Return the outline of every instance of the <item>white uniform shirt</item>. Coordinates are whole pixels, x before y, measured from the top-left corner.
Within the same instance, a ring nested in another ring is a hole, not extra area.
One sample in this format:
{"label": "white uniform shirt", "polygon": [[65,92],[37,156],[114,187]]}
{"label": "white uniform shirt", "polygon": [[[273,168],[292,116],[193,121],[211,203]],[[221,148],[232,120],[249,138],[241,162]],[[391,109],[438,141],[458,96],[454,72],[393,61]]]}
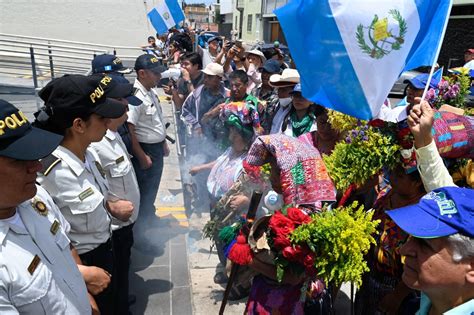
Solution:
{"label": "white uniform shirt", "polygon": [[[91,310],[84,281],[71,254],[70,242],[67,236],[69,225],[44,189],[38,186],[38,192],[34,198],[24,202],[17,207],[16,220],[0,220],[0,314],[32,314],[36,315],[47,314],[90,314]],[[42,201],[48,210],[46,214],[42,215],[33,208],[32,203]],[[40,258],[35,268],[32,263],[36,255]]]}
{"label": "white uniform shirt", "polygon": [[69,235],[72,243],[80,255],[86,253],[96,248],[109,239],[111,235],[110,218],[108,212],[105,207],[108,189],[105,174],[101,174],[99,170],[100,166],[99,160],[91,149],[86,150],[86,163],[82,162],[79,158],[70,151],[64,147],[60,146],[51,154],[62,161],[54,166],[46,176],[39,174],[38,180],[51,196],[63,215],[70,224],[71,228]]}
{"label": "white uniform shirt", "polygon": [[165,140],[166,134],[162,110],[157,92],[153,89],[148,91],[136,78],[134,85],[137,90],[135,96],[139,98],[143,103],[138,106],[129,106],[128,118],[128,122],[135,126],[135,132],[138,142],[152,144],[161,142]]}
{"label": "white uniform shirt", "polygon": [[128,225],[136,221],[138,214],[140,203],[140,194],[135,172],[125,145],[117,132],[108,130],[102,141],[91,144],[91,148],[96,152],[99,157],[102,166],[105,171],[109,186],[110,200],[114,198],[127,200],[133,203],[134,209],[133,213],[127,223],[112,217],[112,229],[115,230]]}

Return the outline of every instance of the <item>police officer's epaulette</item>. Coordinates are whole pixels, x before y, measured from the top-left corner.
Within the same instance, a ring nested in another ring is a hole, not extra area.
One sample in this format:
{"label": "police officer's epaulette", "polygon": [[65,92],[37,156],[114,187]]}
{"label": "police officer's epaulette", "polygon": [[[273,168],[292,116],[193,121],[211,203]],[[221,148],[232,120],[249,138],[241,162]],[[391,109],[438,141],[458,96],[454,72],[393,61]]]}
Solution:
{"label": "police officer's epaulette", "polygon": [[51,170],[62,160],[51,154],[46,157],[42,159],[41,160],[42,168],[39,173],[40,173],[45,176],[47,176],[51,171]]}
{"label": "police officer's epaulette", "polygon": [[133,87],[132,93],[135,97],[137,95],[140,90],[139,88]]}

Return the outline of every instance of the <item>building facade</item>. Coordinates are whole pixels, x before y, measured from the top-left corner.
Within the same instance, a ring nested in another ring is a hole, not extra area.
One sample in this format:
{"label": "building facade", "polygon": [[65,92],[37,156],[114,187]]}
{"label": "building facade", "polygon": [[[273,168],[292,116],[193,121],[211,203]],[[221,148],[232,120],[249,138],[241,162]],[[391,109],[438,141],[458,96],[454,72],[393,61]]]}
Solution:
{"label": "building facade", "polygon": [[275,14],[273,12],[274,10],[287,4],[288,0],[262,0],[262,40],[266,42],[272,42],[277,40],[281,43],[286,44],[286,40],[284,36],[283,31],[277,19]]}
{"label": "building facade", "polygon": [[239,36],[245,43],[251,44],[262,41],[263,37],[262,18],[262,0],[233,0],[234,7],[233,14],[234,18],[233,24],[233,28],[239,31]]}
{"label": "building facade", "polygon": [[210,23],[212,22],[209,18],[209,7],[203,3],[197,4],[187,4],[183,2],[184,13],[189,24],[193,26],[196,29],[201,29],[205,30],[210,29]]}
{"label": "building facade", "polygon": [[224,36],[228,39],[232,38],[231,37],[231,33],[233,25],[233,0],[220,0],[220,5],[219,9],[220,17],[220,21],[218,22],[219,26],[219,33],[223,36]]}

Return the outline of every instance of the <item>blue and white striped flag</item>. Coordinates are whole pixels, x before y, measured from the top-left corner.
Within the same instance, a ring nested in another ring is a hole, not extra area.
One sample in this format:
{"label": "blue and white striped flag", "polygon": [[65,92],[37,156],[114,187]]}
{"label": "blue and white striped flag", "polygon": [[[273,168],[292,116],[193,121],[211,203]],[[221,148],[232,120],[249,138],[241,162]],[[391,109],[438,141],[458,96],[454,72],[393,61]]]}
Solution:
{"label": "blue and white striped flag", "polygon": [[433,64],[437,58],[451,9],[452,0],[291,0],[288,4],[274,11],[282,27],[292,55],[301,77],[303,95],[317,103],[361,119],[369,119],[376,116],[393,85],[402,71]]}
{"label": "blue and white striped flag", "polygon": [[185,20],[185,16],[177,0],[158,0],[158,4],[148,13],[148,18],[158,34],[162,34],[167,32],[171,28],[175,26],[182,21]]}

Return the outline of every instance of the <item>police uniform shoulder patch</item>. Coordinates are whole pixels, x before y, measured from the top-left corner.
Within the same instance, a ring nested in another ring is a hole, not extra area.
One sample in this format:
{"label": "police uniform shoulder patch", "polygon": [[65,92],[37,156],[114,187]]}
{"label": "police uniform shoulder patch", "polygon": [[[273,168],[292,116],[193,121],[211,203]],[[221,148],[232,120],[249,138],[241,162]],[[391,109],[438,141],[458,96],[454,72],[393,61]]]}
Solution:
{"label": "police uniform shoulder patch", "polygon": [[51,171],[51,170],[62,160],[51,154],[46,157],[42,159],[41,160],[42,168],[39,173],[40,173],[45,176],[47,176]]}
{"label": "police uniform shoulder patch", "polygon": [[95,161],[95,164],[97,169],[101,175],[105,180],[106,177],[106,173],[101,164],[97,161]]}

